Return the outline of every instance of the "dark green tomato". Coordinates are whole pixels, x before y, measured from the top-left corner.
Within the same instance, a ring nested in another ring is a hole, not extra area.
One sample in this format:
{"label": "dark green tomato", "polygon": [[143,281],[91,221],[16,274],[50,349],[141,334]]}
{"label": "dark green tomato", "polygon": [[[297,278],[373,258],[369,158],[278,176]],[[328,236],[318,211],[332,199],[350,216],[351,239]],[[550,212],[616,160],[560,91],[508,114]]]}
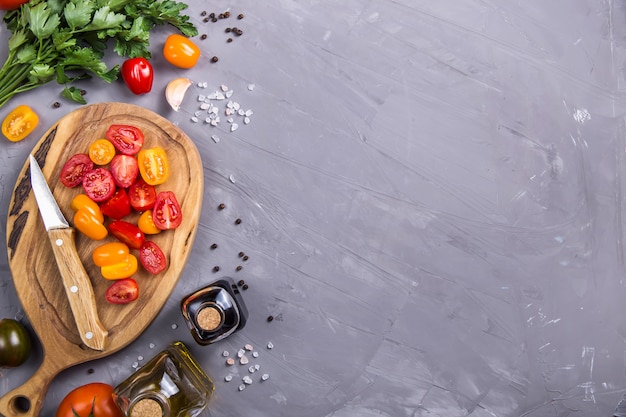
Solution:
{"label": "dark green tomato", "polygon": [[26,361],[30,354],[31,350],[31,341],[28,333],[24,327],[17,321],[10,319],[0,319],[0,367],[16,367],[21,365]]}

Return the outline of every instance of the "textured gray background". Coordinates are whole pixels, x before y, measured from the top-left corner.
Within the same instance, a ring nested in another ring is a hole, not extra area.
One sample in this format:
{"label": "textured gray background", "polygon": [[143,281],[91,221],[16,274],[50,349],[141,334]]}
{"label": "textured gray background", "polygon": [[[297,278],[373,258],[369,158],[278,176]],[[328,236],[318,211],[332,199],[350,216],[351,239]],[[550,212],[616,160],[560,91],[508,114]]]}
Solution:
{"label": "textured gray background", "polygon": [[[98,80],[83,83],[89,102],[126,101],[155,110],[181,126],[197,145],[202,156],[206,186],[201,224],[191,258],[171,299],[147,331],[131,345],[113,356],[64,371],[50,386],[43,415],[51,415],[63,396],[77,385],[95,381],[117,384],[172,340],[185,340],[217,385],[206,416],[413,416],[532,417],[608,416],[626,390],[626,293],[624,275],[625,108],[626,6],[619,0],[366,0],[190,1],[189,13],[209,38],[201,43],[204,55],[197,67],[187,71],[168,66],[159,51],[169,30],[160,28],[152,37],[157,78],[151,95],[134,97],[120,81],[109,86]],[[213,280],[212,265],[251,284],[245,295],[251,315],[247,328],[223,342],[205,348],[194,344],[177,309],[183,295]],[[4,220],[17,173],[37,139],[54,121],[78,106],[66,101],[52,109],[62,87],[52,84],[14,99],[0,111],[0,118],[19,103],[32,104],[42,121],[33,135],[21,143],[0,142],[0,212]],[[198,107],[197,96],[217,89],[222,83],[235,90],[232,99],[254,112],[250,123],[231,133],[224,122],[216,128],[189,120]],[[260,350],[257,362],[272,378],[238,393],[237,382],[225,383],[224,348],[233,352],[248,342]],[[3,249],[0,253],[0,316],[23,318]],[[162,95],[166,82],[178,75],[209,84],[207,88],[191,87],[180,112],[170,111]],[[0,395],[24,382],[37,366],[42,354],[38,351],[23,368],[1,371]],[[199,13],[228,10],[246,19],[203,24]],[[240,26],[245,34],[228,45],[224,27]],[[243,271],[234,273],[239,250],[251,256]],[[0,58],[5,58],[7,30],[1,27]],[[229,208],[220,213],[215,208],[223,201]],[[270,352],[263,347],[270,340],[276,346]],[[266,323],[269,313],[278,320]]]}

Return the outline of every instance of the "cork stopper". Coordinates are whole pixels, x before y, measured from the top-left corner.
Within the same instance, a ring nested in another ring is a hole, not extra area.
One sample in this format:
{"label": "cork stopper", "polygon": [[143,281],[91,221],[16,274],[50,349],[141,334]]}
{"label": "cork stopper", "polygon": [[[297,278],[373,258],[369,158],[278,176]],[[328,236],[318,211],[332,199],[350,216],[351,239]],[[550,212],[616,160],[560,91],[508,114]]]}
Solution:
{"label": "cork stopper", "polygon": [[144,398],[137,402],[132,408],[130,413],[130,417],[163,417],[163,411],[160,403],[154,399],[148,398]]}
{"label": "cork stopper", "polygon": [[208,331],[212,331],[216,329],[220,326],[222,319],[221,314],[214,306],[208,306],[201,309],[198,313],[196,319],[198,326],[202,329]]}

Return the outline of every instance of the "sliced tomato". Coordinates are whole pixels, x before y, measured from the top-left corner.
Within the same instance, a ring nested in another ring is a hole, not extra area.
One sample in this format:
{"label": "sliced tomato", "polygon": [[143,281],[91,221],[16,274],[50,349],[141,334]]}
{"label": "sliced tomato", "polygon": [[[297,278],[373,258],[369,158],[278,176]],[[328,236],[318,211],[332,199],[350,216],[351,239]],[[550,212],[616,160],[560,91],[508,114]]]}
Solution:
{"label": "sliced tomato", "polygon": [[136,180],[139,173],[137,160],[134,156],[118,154],[111,161],[109,169],[117,185],[124,188],[130,187]]}
{"label": "sliced tomato", "polygon": [[88,197],[94,201],[99,203],[107,200],[113,196],[116,190],[116,185],[112,174],[106,168],[95,168],[85,174],[82,182],[83,188]]}
{"label": "sliced tomato", "polygon": [[112,160],[116,153],[114,145],[110,141],[106,139],[98,139],[92,143],[89,147],[88,152],[89,157],[95,164],[100,165],[104,165],[108,164]]}
{"label": "sliced tomato", "polygon": [[108,140],[112,142],[116,149],[121,153],[127,155],[136,155],[143,145],[145,137],[142,131],[136,127],[128,125],[116,124],[112,124],[108,129],[105,136]]}
{"label": "sliced tomato", "polygon": [[112,197],[100,205],[100,210],[104,215],[114,219],[118,220],[130,214],[131,210],[130,202],[126,190],[123,188],[118,188]]}
{"label": "sliced tomato", "polygon": [[152,211],[153,220],[157,228],[164,230],[174,229],[181,225],[182,219],[182,211],[174,193],[170,191],[164,191],[158,193],[156,198],[155,205]]}
{"label": "sliced tomato", "polygon": [[110,280],[116,280],[130,277],[136,273],[138,269],[138,262],[136,256],[132,254],[128,254],[122,261],[112,264],[101,266],[101,273],[104,278]]}
{"label": "sliced tomato", "polygon": [[117,242],[109,242],[96,247],[92,253],[92,259],[95,265],[102,266],[113,264],[124,261],[129,254],[129,247],[125,244],[121,242]]}
{"label": "sliced tomato", "polygon": [[108,288],[105,294],[106,301],[113,304],[126,304],[136,300],[139,295],[139,288],[137,282],[132,278],[125,278],[116,281]]}
{"label": "sliced tomato", "polygon": [[169,176],[169,164],[166,152],[162,147],[155,147],[148,149],[142,149],[137,156],[139,169],[141,176],[148,184],[155,185],[161,184],[165,182]]}
{"label": "sliced tomato", "polygon": [[[2,132],[9,141],[16,142],[22,140],[36,128],[39,122],[38,116],[28,105],[20,105],[8,114],[2,123]],[[1,4],[4,0],[0,0],[0,9],[2,9]]]}
{"label": "sliced tomato", "polygon": [[157,274],[163,271],[167,268],[167,263],[166,258],[163,252],[160,248],[155,242],[151,241],[145,241],[140,250],[140,255],[139,259],[142,265],[149,273],[153,274]]}
{"label": "sliced tomato", "polygon": [[137,224],[139,228],[144,234],[151,235],[159,234],[162,230],[156,227],[153,220],[152,215],[152,210],[147,210],[141,214],[138,220]]}
{"label": "sliced tomato", "polygon": [[61,183],[67,187],[72,188],[80,185],[83,181],[85,174],[95,168],[93,163],[87,154],[80,153],[71,156],[61,169],[60,178]]}
{"label": "sliced tomato", "polygon": [[156,190],[154,186],[147,183],[140,177],[130,186],[128,193],[131,206],[137,211],[144,211],[153,208],[156,200]]}
{"label": "sliced tomato", "polygon": [[109,231],[120,241],[124,243],[131,248],[135,249],[139,249],[145,240],[145,235],[138,227],[131,223],[121,220],[115,220],[109,224]]}

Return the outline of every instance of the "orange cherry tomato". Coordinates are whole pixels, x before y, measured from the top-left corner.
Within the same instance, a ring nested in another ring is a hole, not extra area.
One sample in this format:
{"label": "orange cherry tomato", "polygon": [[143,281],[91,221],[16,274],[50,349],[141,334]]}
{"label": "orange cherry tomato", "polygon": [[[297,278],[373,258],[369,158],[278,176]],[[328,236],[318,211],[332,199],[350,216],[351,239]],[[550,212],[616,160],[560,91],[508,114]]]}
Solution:
{"label": "orange cherry tomato", "polygon": [[129,247],[125,244],[121,242],[109,242],[95,248],[92,254],[92,259],[95,265],[102,267],[102,266],[115,264],[124,261],[129,254]]}
{"label": "orange cherry tomato", "polygon": [[109,163],[113,158],[116,154],[116,150],[113,144],[109,140],[105,139],[98,139],[91,144],[88,149],[88,153],[89,157],[94,164],[99,165],[105,165]]}
{"label": "orange cherry tomato", "polygon": [[98,204],[92,200],[85,194],[77,194],[73,199],[70,205],[73,211],[77,211],[80,209],[84,209],[90,212],[100,223],[104,223],[104,217],[102,213]]}
{"label": "orange cherry tomato", "polygon": [[116,280],[130,277],[137,272],[138,266],[138,261],[136,256],[132,254],[128,254],[124,260],[120,262],[112,264],[105,265],[101,267],[101,273],[104,278],[110,280]]}
{"label": "orange cherry tomato", "polygon": [[138,220],[138,226],[141,231],[146,234],[150,235],[157,234],[161,232],[161,230],[157,228],[153,220],[152,211],[148,210],[141,214]]}
{"label": "orange cherry tomato", "polygon": [[75,212],[73,220],[74,220],[74,226],[83,234],[93,240],[102,240],[109,234],[107,229],[92,212],[84,208],[81,208]]}
{"label": "orange cherry tomato", "polygon": [[142,149],[137,156],[140,174],[143,179],[147,184],[156,185],[164,183],[167,179],[169,177],[170,171],[167,155],[164,149],[160,147],[155,147],[147,149]]}
{"label": "orange cherry tomato", "polygon": [[16,142],[22,140],[36,128],[39,122],[38,116],[28,105],[20,105],[13,110],[7,115],[2,124],[2,133],[9,141]]}
{"label": "orange cherry tomato", "polygon": [[163,50],[164,58],[171,64],[177,67],[185,69],[191,68],[196,65],[201,53],[197,45],[190,39],[180,34],[171,34],[166,40]]}

